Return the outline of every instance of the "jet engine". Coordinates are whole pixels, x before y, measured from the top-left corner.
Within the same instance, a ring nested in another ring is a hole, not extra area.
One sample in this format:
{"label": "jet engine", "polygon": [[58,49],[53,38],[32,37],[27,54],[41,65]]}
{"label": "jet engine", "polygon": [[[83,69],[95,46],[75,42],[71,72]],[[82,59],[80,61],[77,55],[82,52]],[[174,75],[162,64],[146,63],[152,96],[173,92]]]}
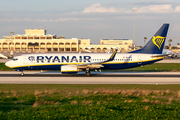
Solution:
{"label": "jet engine", "polygon": [[75,74],[79,72],[79,71],[76,65],[65,65],[61,66],[61,73],[64,74]]}

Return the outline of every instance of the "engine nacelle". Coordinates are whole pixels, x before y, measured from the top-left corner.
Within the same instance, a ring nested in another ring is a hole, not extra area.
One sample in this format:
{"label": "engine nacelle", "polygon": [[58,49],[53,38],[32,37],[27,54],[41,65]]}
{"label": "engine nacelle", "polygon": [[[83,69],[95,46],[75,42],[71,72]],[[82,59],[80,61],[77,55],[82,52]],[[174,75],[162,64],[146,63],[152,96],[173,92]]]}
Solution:
{"label": "engine nacelle", "polygon": [[64,74],[74,74],[78,73],[78,69],[76,65],[65,65],[61,66],[61,73]]}

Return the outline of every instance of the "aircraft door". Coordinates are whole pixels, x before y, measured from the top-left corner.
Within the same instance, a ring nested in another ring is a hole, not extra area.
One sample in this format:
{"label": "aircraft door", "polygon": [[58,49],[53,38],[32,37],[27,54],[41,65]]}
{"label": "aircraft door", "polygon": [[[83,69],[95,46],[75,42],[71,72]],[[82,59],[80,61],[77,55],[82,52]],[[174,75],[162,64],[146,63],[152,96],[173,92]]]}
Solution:
{"label": "aircraft door", "polygon": [[142,56],[138,56],[138,64],[141,64],[142,62]]}
{"label": "aircraft door", "polygon": [[23,63],[26,64],[28,63],[28,61],[27,57],[23,57]]}

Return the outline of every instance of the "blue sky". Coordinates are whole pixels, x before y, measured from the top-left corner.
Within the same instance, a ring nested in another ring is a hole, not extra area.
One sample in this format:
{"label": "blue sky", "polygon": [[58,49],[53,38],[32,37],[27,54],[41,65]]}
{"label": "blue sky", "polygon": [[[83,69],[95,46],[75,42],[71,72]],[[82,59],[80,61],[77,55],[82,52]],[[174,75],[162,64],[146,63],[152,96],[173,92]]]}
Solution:
{"label": "blue sky", "polygon": [[[163,23],[170,23],[168,37],[180,37],[180,2],[177,0],[140,0],[142,1],[134,0],[94,0],[89,1],[81,0],[33,0],[29,1],[19,0],[2,0],[0,6],[0,37],[11,34],[9,32],[13,31],[17,34],[24,34],[24,29],[31,28],[42,28],[46,29],[48,34],[65,35],[66,38],[90,38],[93,44],[98,44],[100,39],[133,39],[133,14],[132,9],[136,9],[135,17],[136,21],[136,45],[143,45],[143,38],[147,37],[149,40],[152,36]],[[173,45],[177,45],[177,42],[180,43],[180,39],[173,39]],[[168,43],[166,41],[166,46]]]}

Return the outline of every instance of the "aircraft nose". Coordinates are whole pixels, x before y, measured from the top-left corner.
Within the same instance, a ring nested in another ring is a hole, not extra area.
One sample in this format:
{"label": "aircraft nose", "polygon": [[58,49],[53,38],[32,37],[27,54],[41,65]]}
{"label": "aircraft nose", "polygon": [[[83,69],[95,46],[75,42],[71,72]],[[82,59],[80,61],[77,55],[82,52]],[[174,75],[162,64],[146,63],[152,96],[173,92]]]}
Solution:
{"label": "aircraft nose", "polygon": [[8,67],[12,66],[11,65],[11,62],[9,61],[4,64]]}

